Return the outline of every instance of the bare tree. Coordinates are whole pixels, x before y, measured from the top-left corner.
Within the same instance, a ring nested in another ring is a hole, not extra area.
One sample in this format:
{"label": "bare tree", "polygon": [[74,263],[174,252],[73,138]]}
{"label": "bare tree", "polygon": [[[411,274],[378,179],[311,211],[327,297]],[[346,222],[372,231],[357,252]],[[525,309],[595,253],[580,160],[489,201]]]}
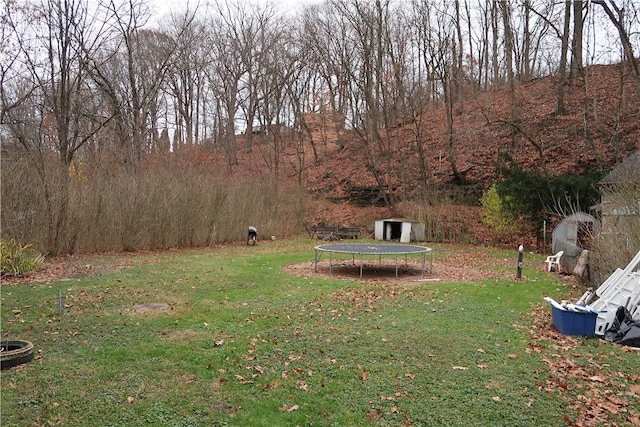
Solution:
{"label": "bare tree", "polygon": [[531,4],[528,6],[530,11],[536,15],[543,24],[539,39],[537,45],[542,44],[542,36],[547,34],[547,30],[552,31],[560,42],[560,51],[559,64],[556,71],[558,75],[558,82],[556,88],[556,104],[555,115],[562,115],[566,114],[564,99],[569,46],[572,3],[571,1],[565,1],[562,11],[563,24],[561,29],[558,24],[559,20],[555,11],[554,3],[542,5],[543,9],[539,10]]}
{"label": "bare tree", "polygon": [[530,27],[531,19],[530,13],[531,5],[531,0],[525,0],[522,9],[523,13],[523,17],[522,19],[524,23],[523,34],[522,59],[520,62],[521,65],[520,70],[520,78],[527,81],[531,78],[531,31]]}
{"label": "bare tree", "polygon": [[95,60],[96,65],[91,71],[91,77],[99,89],[114,119],[111,128],[116,154],[123,164],[133,168],[141,162],[144,153],[159,144],[159,124],[161,120],[166,128],[167,116],[163,117],[160,107],[163,102],[163,91],[167,75],[176,46],[175,40],[165,33],[144,29],[148,14],[139,2],[131,1],[123,5],[117,4],[111,0],[105,6],[114,18],[117,35],[113,43],[100,51]]}
{"label": "bare tree", "polygon": [[260,96],[262,100],[257,110],[260,127],[264,129],[263,136],[265,143],[261,151],[263,157],[275,182],[278,178],[281,164],[281,155],[285,148],[286,143],[290,141],[290,135],[287,130],[294,118],[289,114],[290,110],[289,91],[292,81],[298,74],[301,65],[297,62],[298,54],[295,43],[290,42],[293,33],[291,28],[283,22],[278,23],[272,22],[268,30],[270,40],[268,44],[269,48],[262,57],[263,61],[260,64]]}
{"label": "bare tree", "polygon": [[572,82],[579,76],[583,74],[583,39],[584,17],[584,11],[587,10],[585,5],[582,0],[573,0],[573,33],[571,54],[570,78]]}
{"label": "bare tree", "polygon": [[502,16],[504,35],[505,67],[506,67],[507,83],[510,96],[511,106],[510,112],[511,118],[510,117],[511,123],[516,123],[519,117],[517,101],[515,94],[515,83],[513,55],[514,49],[514,38],[511,20],[511,6],[509,1],[500,2],[500,7]]}
{"label": "bare tree", "polygon": [[[315,157],[318,162],[318,153],[322,150],[326,156],[329,141],[338,130],[340,120],[336,121],[338,117],[345,118],[349,113],[349,107],[352,103],[352,69],[356,61],[356,55],[351,40],[350,23],[340,11],[329,3],[314,5],[305,9],[302,18],[303,31],[301,35],[306,57],[306,67],[309,80],[308,109],[315,117],[304,115],[299,118],[301,126],[306,133]],[[310,130],[307,118],[317,127],[315,133]]]}
{"label": "bare tree", "polygon": [[[609,0],[608,4],[605,0],[593,0],[594,4],[600,5],[618,32],[622,46],[624,59],[625,57],[629,63],[636,83],[636,90],[640,96],[640,66],[634,52],[633,45],[630,38],[629,32],[626,27],[625,20],[629,16],[633,19],[638,20],[638,10],[633,10],[633,3],[627,4],[627,8],[618,6],[614,0]],[[625,13],[625,11],[635,11],[635,16],[631,13]]]}
{"label": "bare tree", "polygon": [[203,89],[205,80],[204,71],[208,58],[205,53],[207,49],[202,43],[205,25],[201,20],[195,20],[197,10],[192,12],[188,11],[173,17],[173,29],[176,33],[173,37],[176,43],[176,49],[169,76],[169,85],[173,96],[176,115],[176,126],[181,130],[179,139],[173,143],[178,147],[182,145],[192,145],[199,142],[198,134],[199,130],[198,121],[200,110],[202,106],[200,93]]}
{"label": "bare tree", "polygon": [[567,0],[565,3],[564,24],[561,39],[562,41],[560,61],[558,72],[557,94],[556,99],[556,115],[562,115],[566,114],[566,109],[564,101],[564,96],[565,90],[564,88],[566,80],[566,69],[569,40],[569,35],[571,7],[571,1]]}
{"label": "bare tree", "polygon": [[490,16],[490,11],[492,8],[491,0],[485,0],[485,3],[479,3],[478,7],[481,31],[475,42],[478,46],[478,56],[477,60],[478,64],[478,68],[477,87],[486,91],[489,87],[490,75],[490,40],[489,36],[491,28],[492,28]]}
{"label": "bare tree", "polygon": [[250,153],[252,149],[253,130],[255,125],[257,110],[261,101],[261,65],[265,57],[273,47],[275,41],[269,30],[275,19],[275,10],[273,5],[251,7],[247,4],[241,3],[233,4],[226,2],[216,1],[214,6],[217,14],[224,24],[225,29],[224,33],[228,34],[236,41],[244,72],[239,80],[239,105],[244,114],[246,133],[246,143],[245,150]]}
{"label": "bare tree", "polygon": [[[378,185],[379,195],[386,205],[394,205],[391,178],[392,172],[389,167],[391,153],[389,135],[384,132],[389,128],[384,124],[390,116],[389,112],[396,100],[385,99],[387,92],[385,88],[386,83],[385,66],[389,60],[388,36],[391,23],[390,4],[389,0],[377,0],[372,4],[355,0],[347,2],[332,1],[331,4],[349,25],[350,42],[353,47],[353,62],[344,71],[349,77],[353,86],[350,89],[351,100],[350,104],[352,120],[367,159],[367,168],[373,175]],[[381,159],[387,164],[384,169],[379,165]]]}
{"label": "bare tree", "polygon": [[500,87],[502,83],[501,73],[500,72],[499,49],[500,36],[499,33],[499,0],[492,0],[490,11],[490,18],[492,34],[492,71],[493,69],[492,77],[493,87],[495,91]]}
{"label": "bare tree", "polygon": [[[35,167],[42,187],[46,206],[45,212],[48,234],[46,250],[53,254],[72,250],[74,242],[73,232],[70,227],[69,196],[70,178],[69,169],[79,149],[94,137],[110,120],[111,116],[105,116],[94,86],[90,79],[96,52],[108,39],[107,16],[90,16],[86,2],[79,0],[49,0],[38,4],[26,3],[19,6],[12,3],[6,5],[5,23],[17,52],[10,69],[3,69],[3,78],[7,83],[11,79],[11,91],[3,85],[2,96],[3,124],[10,133],[10,139],[20,144]],[[54,152],[58,160],[58,167],[54,169],[47,168],[47,158]]]}
{"label": "bare tree", "polygon": [[228,18],[222,17],[212,17],[208,26],[209,30],[204,33],[209,37],[208,43],[211,47],[209,65],[206,69],[207,80],[219,104],[218,113],[220,117],[220,129],[216,134],[220,143],[224,146],[229,168],[237,164],[235,130],[235,122],[240,103],[239,93],[240,89],[240,82],[246,71],[242,56],[242,39],[238,37],[236,29],[228,26]]}

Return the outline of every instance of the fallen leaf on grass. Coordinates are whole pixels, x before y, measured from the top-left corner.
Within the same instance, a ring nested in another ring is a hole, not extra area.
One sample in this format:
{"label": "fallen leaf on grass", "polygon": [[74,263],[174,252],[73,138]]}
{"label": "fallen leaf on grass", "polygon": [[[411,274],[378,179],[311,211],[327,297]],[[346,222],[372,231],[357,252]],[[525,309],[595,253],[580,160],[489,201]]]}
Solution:
{"label": "fallen leaf on grass", "polygon": [[135,400],[136,399],[132,396],[128,396],[127,398],[127,402],[128,404],[132,404]]}
{"label": "fallen leaf on grass", "polygon": [[249,370],[254,370],[262,374],[264,373],[264,369],[263,367],[259,365],[254,365],[256,366],[247,366],[246,369]]}
{"label": "fallen leaf on grass", "polygon": [[374,412],[371,412],[367,414],[367,417],[370,422],[376,420],[379,416],[379,411],[378,413]]}
{"label": "fallen leaf on grass", "polygon": [[464,371],[468,370],[468,367],[458,366],[453,366],[453,369],[456,370],[466,370]]}
{"label": "fallen leaf on grass", "polygon": [[244,377],[240,375],[236,375],[235,378],[242,384],[252,384],[253,382],[253,381],[245,379]]}
{"label": "fallen leaf on grass", "polygon": [[291,412],[295,411],[299,409],[299,405],[295,404],[297,405],[294,405],[287,409],[287,412]]}
{"label": "fallen leaf on grass", "polygon": [[275,381],[270,383],[264,384],[262,388],[265,389],[275,389],[279,387],[280,385],[281,384],[277,381]]}
{"label": "fallen leaf on grass", "polygon": [[496,402],[502,401],[500,400],[502,399],[498,396],[494,396],[493,398],[492,396],[492,400]]}

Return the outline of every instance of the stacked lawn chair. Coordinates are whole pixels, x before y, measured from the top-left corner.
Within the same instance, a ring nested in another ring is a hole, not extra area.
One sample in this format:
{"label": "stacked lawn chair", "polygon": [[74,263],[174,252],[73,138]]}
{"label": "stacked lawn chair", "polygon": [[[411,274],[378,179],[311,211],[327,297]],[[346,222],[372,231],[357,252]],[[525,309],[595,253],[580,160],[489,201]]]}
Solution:
{"label": "stacked lawn chair", "polygon": [[596,335],[603,336],[615,320],[619,306],[627,309],[633,319],[640,321],[640,271],[636,271],[640,263],[640,251],[623,270],[619,268],[596,290],[596,294],[599,298],[589,306],[598,312],[598,317],[596,321]]}

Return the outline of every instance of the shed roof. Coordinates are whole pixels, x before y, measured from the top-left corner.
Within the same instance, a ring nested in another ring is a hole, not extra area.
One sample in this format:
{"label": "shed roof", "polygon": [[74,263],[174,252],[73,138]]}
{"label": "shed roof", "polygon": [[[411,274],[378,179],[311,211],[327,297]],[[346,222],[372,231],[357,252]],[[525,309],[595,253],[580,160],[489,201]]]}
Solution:
{"label": "shed roof", "polygon": [[640,150],[637,150],[623,161],[599,182],[600,185],[606,185],[619,183],[628,179],[633,174],[637,174],[640,167]]}
{"label": "shed roof", "polygon": [[592,223],[597,222],[596,218],[589,214],[584,212],[576,212],[564,218],[560,223],[560,224],[564,223],[575,222],[583,222],[587,223],[591,222]]}

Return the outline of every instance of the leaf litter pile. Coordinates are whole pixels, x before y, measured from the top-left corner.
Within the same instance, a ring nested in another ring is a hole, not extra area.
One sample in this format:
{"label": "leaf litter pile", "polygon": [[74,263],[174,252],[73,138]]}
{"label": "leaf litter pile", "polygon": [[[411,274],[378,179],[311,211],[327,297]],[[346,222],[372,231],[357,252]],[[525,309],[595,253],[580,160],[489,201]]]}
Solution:
{"label": "leaf litter pile", "polygon": [[[616,352],[621,348],[626,352],[635,352],[640,358],[640,351],[629,347],[621,347],[607,341],[594,338],[585,339],[562,334],[553,327],[549,308],[545,305],[540,305],[534,308],[532,316],[533,320],[530,332],[530,352],[540,353],[543,361],[548,366],[551,376],[543,383],[537,385],[539,389],[552,393],[556,393],[570,403],[570,408],[580,413],[580,420],[573,420],[565,414],[564,419],[567,425],[583,427],[606,425],[623,425],[640,426],[640,371],[623,371],[610,368],[612,358],[620,359]],[[596,350],[586,356],[584,351],[578,352],[578,348],[586,344],[587,340],[597,340],[597,345],[591,346]],[[624,424],[610,423],[611,415],[625,420]]]}

